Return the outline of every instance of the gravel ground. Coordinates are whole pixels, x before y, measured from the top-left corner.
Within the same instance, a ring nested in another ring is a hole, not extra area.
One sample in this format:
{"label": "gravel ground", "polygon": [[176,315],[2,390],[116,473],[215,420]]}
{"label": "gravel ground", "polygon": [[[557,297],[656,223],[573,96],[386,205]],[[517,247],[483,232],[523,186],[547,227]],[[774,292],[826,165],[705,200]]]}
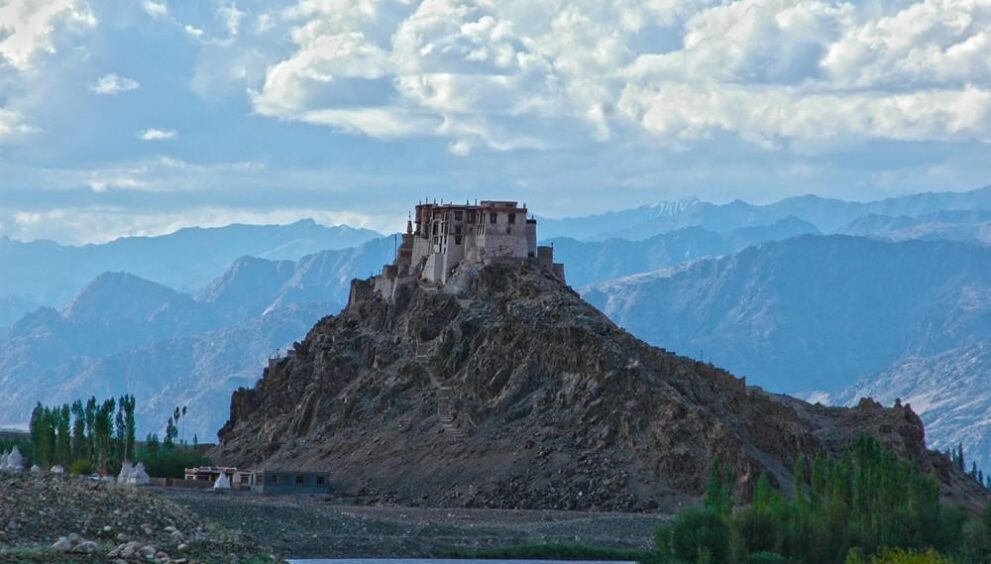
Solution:
{"label": "gravel ground", "polygon": [[260,496],[248,493],[215,494],[211,492],[175,490],[160,490],[160,494],[170,498],[188,511],[266,546],[282,557],[308,558],[407,557],[433,557],[470,550],[534,543],[574,543],[617,548],[649,548],[652,544],[653,531],[666,516],[641,514],[473,509],[452,509],[341,505],[330,498],[315,496]]}
{"label": "gravel ground", "polygon": [[202,519],[169,499],[146,488],[129,487],[58,474],[0,473],[0,562],[65,562],[152,561],[165,563],[228,562],[255,562],[269,560],[270,550],[237,533]]}

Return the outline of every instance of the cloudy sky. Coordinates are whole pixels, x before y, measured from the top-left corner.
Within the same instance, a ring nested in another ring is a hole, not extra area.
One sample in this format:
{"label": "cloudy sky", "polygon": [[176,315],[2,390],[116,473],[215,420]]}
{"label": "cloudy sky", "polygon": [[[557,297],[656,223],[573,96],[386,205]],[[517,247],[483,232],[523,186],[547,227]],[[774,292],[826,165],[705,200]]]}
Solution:
{"label": "cloudy sky", "polygon": [[573,215],[695,196],[717,202],[739,198],[759,203],[805,193],[864,200],[927,190],[967,190],[991,183],[991,0],[889,0],[838,2],[827,0],[477,0],[240,0],[0,0],[0,235],[77,242],[100,241],[124,234],[156,234],[185,225],[288,221],[303,217],[390,230],[417,198],[513,197],[546,216]]}

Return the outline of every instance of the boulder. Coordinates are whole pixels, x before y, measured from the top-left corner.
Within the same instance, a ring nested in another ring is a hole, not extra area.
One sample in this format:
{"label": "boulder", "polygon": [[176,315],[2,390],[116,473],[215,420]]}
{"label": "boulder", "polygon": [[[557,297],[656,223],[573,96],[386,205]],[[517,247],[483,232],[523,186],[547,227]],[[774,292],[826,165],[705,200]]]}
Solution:
{"label": "boulder", "polygon": [[53,549],[60,552],[67,552],[73,548],[73,544],[68,538],[64,537],[59,537],[58,539],[52,546]]}

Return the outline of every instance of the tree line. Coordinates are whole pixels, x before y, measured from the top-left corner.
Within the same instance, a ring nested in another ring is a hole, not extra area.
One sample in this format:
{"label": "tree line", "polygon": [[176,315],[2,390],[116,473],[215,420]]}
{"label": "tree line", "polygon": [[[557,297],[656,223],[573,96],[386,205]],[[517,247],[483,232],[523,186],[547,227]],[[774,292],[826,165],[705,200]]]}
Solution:
{"label": "tree line", "polygon": [[135,452],[135,400],[133,395],[124,395],[117,399],[111,398],[99,401],[93,396],[85,402],[78,400],[70,404],[49,407],[37,404],[31,415],[30,430],[34,463],[44,468],[59,465],[72,469],[77,473],[84,473],[94,469],[102,474],[111,473],[118,469],[123,461],[132,459]]}
{"label": "tree line", "polygon": [[[961,508],[941,504],[938,480],[933,475],[922,472],[916,462],[903,460],[868,436],[859,436],[837,459],[819,455],[810,460],[800,456],[793,469],[794,483],[790,497],[773,487],[767,474],[760,476],[752,492],[752,504],[734,509],[733,491],[736,476],[717,463],[712,466],[703,505],[682,511],[671,523],[658,529],[655,539],[664,561],[716,564],[746,564],[799,562],[813,564],[862,564],[878,562],[938,563],[943,562],[978,563],[991,561],[991,508],[977,519]],[[952,459],[960,467],[962,460]]]}

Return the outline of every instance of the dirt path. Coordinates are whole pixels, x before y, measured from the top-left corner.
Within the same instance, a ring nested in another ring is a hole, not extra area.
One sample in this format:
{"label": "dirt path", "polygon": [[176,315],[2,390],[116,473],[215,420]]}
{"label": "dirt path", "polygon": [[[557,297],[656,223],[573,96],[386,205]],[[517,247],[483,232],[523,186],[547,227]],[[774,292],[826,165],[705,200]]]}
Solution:
{"label": "dirt path", "polygon": [[438,556],[458,551],[533,543],[574,543],[621,548],[645,548],[651,545],[654,528],[667,517],[659,515],[546,511],[421,508],[341,505],[317,496],[259,496],[247,493],[216,495],[210,492],[162,490],[160,495],[166,495],[195,514],[241,532],[287,557],[419,557]]}

